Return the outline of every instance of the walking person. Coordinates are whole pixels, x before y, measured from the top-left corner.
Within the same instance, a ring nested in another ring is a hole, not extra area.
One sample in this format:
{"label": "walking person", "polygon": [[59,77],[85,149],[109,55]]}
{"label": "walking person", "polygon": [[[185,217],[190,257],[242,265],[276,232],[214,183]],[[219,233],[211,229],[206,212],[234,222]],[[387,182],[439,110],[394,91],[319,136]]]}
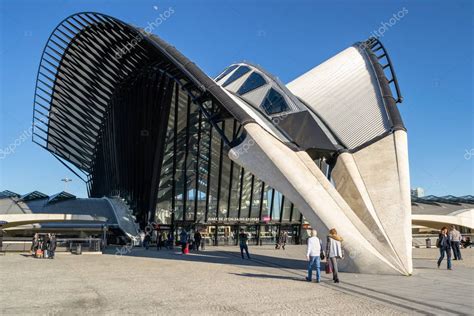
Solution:
{"label": "walking person", "polygon": [[185,250],[187,246],[188,240],[188,234],[185,229],[182,229],[181,233],[180,234],[180,241],[182,249],[182,253],[185,254]]}
{"label": "walking person", "polygon": [[53,234],[51,234],[50,239],[48,253],[49,251],[49,257],[50,259],[54,259],[55,255],[55,251],[57,246],[56,236]]}
{"label": "walking person", "polygon": [[307,242],[307,252],[306,256],[308,261],[308,274],[306,278],[307,281],[310,282],[312,281],[312,277],[313,267],[317,268],[316,269],[316,282],[320,284],[320,265],[322,244],[321,240],[317,236],[317,231],[313,229],[311,232],[311,236]]}
{"label": "walking person", "polygon": [[144,238],[144,241],[143,242],[146,250],[150,249],[149,248],[150,242],[151,242],[151,238],[150,234],[147,233]]}
{"label": "walking person", "polygon": [[169,250],[174,248],[174,231],[170,231],[168,234],[167,243],[167,249]]}
{"label": "walking person", "polygon": [[327,259],[327,264],[330,264],[332,269],[334,283],[339,283],[338,266],[337,259],[343,259],[344,257],[341,242],[342,244],[343,238],[338,235],[336,230],[337,229],[333,228],[329,230],[329,234],[327,237],[327,241],[326,252],[328,260]]}
{"label": "walking person", "polygon": [[449,235],[451,242],[451,247],[453,251],[454,259],[452,260],[462,260],[461,250],[460,249],[462,237],[461,233],[457,230],[456,229],[454,225],[452,225],[450,230]]}
{"label": "walking person", "polygon": [[280,242],[280,244],[283,250],[285,250],[285,247],[288,240],[288,232],[286,231],[285,230],[282,234]]}
{"label": "walking person", "polygon": [[201,234],[197,229],[194,235],[195,247],[196,251],[199,251],[199,248],[201,244],[202,236]]}
{"label": "walking person", "polygon": [[157,233],[156,242],[157,249],[158,251],[161,250],[163,238],[163,233],[162,233],[158,231]]}
{"label": "walking person", "polygon": [[437,241],[437,247],[439,248],[440,252],[440,256],[437,263],[437,267],[439,268],[444,258],[444,257],[446,253],[447,261],[447,268],[448,270],[452,270],[451,261],[451,242],[447,227],[443,227],[440,232],[439,237]]}
{"label": "walking person", "polygon": [[43,258],[48,258],[49,254],[48,252],[50,241],[49,234],[45,236],[44,235],[43,245],[42,243]]}
{"label": "walking person", "polygon": [[248,240],[249,238],[247,233],[245,233],[244,229],[242,229],[240,230],[239,239],[239,243],[241,255],[242,259],[244,259],[244,249],[246,253],[248,259],[250,259],[250,257],[248,249]]}
{"label": "walking person", "polygon": [[32,240],[31,250],[33,257],[36,257],[36,253],[39,247],[39,237],[38,233],[35,233]]}

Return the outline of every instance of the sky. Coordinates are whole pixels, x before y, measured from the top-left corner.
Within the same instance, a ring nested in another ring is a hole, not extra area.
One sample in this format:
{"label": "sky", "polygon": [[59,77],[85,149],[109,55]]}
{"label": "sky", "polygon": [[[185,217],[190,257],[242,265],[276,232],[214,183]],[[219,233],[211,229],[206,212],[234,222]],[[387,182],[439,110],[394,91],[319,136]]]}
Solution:
{"label": "sky", "polygon": [[408,131],[411,181],[411,187],[423,187],[426,194],[460,196],[474,193],[473,60],[473,5],[471,0],[423,1],[416,0],[406,1],[317,1],[311,0],[207,1],[191,0],[169,1],[82,1],[0,0],[0,191],[7,189],[22,194],[37,190],[51,195],[64,189],[63,178],[72,178],[67,190],[80,197],[87,197],[86,185],[46,151],[31,141],[32,108],[36,75],[43,47],[54,28],[66,17],[77,12],[92,11],[110,15],[137,26],[145,27],[166,11],[172,8],[173,13],[152,32],[173,45],[212,78],[231,63],[246,60],[260,65],[286,83],[358,41],[364,40],[376,32],[396,14],[402,11],[406,13],[397,22],[384,28],[381,40],[391,56],[399,82],[404,101],[399,108]]}

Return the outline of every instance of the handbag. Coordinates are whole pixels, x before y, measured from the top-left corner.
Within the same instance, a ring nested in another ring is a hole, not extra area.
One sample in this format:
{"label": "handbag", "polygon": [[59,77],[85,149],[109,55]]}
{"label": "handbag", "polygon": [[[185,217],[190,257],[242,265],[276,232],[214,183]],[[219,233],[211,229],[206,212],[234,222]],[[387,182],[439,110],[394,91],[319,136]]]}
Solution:
{"label": "handbag", "polygon": [[325,270],[326,274],[331,274],[333,272],[331,260],[330,262],[329,257],[327,261],[326,260]]}

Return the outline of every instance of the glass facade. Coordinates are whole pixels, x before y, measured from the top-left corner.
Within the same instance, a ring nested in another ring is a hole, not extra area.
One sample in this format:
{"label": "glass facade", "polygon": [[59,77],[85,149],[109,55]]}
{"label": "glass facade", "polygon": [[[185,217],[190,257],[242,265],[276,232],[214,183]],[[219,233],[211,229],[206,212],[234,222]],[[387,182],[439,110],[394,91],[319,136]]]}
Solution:
{"label": "glass facade", "polygon": [[233,70],[239,66],[237,65],[233,65],[231,66],[226,69],[216,78],[215,79],[216,82],[220,80],[230,73]]}
{"label": "glass facade", "polygon": [[250,68],[246,66],[241,66],[234,71],[230,77],[226,80],[222,86],[225,87],[239,78],[245,74],[250,71]]}
{"label": "glass facade", "polygon": [[289,108],[287,103],[282,95],[272,88],[268,92],[262,103],[262,106],[266,113],[270,115],[277,114],[288,110]]}
{"label": "glass facade", "polygon": [[[199,229],[208,244],[236,244],[236,237],[242,227],[252,234],[251,242],[258,243],[273,242],[285,223],[287,233],[295,234],[301,225],[301,218],[296,213],[291,202],[285,199],[283,195],[228,158],[228,149],[223,137],[229,140],[235,139],[242,125],[233,118],[227,118],[211,124],[202,109],[193,102],[185,91],[175,86],[172,99],[171,110],[167,127],[165,150],[161,172],[154,221],[160,224],[171,225],[175,233],[182,229]],[[217,108],[211,101],[206,101],[205,108],[211,110]]]}
{"label": "glass facade", "polygon": [[266,84],[266,82],[264,78],[259,74],[257,72],[253,72],[247,79],[239,89],[237,92],[240,95],[242,95],[260,87]]}

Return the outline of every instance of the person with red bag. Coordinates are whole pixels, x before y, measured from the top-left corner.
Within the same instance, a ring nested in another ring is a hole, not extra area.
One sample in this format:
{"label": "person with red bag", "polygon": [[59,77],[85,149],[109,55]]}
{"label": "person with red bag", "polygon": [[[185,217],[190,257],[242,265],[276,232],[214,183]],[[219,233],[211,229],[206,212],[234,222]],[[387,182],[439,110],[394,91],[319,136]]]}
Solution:
{"label": "person with red bag", "polygon": [[189,249],[188,240],[189,236],[186,230],[183,228],[180,234],[180,241],[182,248],[182,254],[187,254],[189,253]]}
{"label": "person with red bag", "polygon": [[339,283],[338,268],[337,260],[344,258],[343,252],[341,244],[344,239],[338,235],[336,229],[332,228],[329,232],[327,239],[326,254],[327,254],[326,273],[333,273],[333,279],[334,283]]}

